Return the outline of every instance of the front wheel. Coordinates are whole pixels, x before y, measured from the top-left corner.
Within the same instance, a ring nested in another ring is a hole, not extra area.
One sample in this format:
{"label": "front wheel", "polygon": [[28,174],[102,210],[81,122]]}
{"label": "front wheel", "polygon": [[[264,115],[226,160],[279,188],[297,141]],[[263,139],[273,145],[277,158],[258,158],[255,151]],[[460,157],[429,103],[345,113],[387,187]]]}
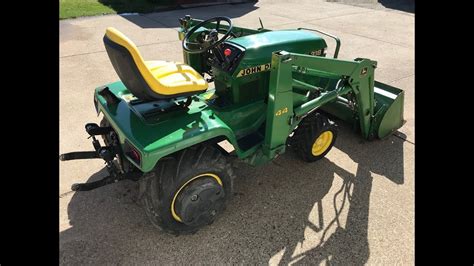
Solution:
{"label": "front wheel", "polygon": [[334,144],[337,136],[337,127],[334,122],[328,119],[327,117],[320,113],[314,113],[305,117],[296,130],[292,138],[292,143],[300,157],[307,162],[313,162],[321,159],[330,151]]}
{"label": "front wheel", "polygon": [[233,174],[232,169],[225,156],[216,148],[210,145],[198,145],[184,150],[160,160],[152,172],[145,174],[140,183],[141,199],[147,215],[155,226],[173,234],[187,234],[196,232],[200,228],[214,222],[218,215],[224,211],[226,204],[233,194]]}

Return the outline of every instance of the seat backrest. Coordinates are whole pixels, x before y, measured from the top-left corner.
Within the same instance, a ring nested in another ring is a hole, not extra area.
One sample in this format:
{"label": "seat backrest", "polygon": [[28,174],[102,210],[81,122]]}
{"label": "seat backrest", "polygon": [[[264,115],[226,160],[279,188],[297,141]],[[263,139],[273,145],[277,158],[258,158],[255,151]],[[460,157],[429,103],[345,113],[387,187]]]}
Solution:
{"label": "seat backrest", "polygon": [[153,90],[152,87],[160,86],[159,82],[155,79],[150,71],[147,67],[135,44],[123,34],[113,27],[106,28],[106,31],[103,40],[108,56],[116,72],[120,79],[132,94],[141,99],[148,100],[169,98],[169,96],[160,94]]}

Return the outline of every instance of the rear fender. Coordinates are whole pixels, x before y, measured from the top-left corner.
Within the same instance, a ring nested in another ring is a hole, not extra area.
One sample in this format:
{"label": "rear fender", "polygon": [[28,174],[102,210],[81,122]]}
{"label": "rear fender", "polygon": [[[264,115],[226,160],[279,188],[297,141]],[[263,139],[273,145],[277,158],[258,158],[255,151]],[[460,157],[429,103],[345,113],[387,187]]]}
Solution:
{"label": "rear fender", "polygon": [[[118,134],[122,148],[125,152],[125,156],[128,160],[142,171],[147,172],[151,171],[159,160],[165,156],[200,143],[215,139],[226,139],[235,147],[237,152],[240,152],[237,144],[235,135],[231,128],[224,122],[204,103],[200,101],[194,101],[185,112],[170,113],[167,117],[153,123],[147,123],[134,112],[123,98],[130,93],[125,88],[121,82],[118,82],[107,85],[109,89],[119,100],[116,104],[108,105],[106,101],[102,96],[97,93],[101,90],[97,88],[95,96],[97,105],[97,111],[102,112],[111,125]],[[131,149],[131,145],[140,155],[140,163],[137,163],[128,156],[126,151]]]}
{"label": "rear fender", "polygon": [[207,142],[210,143],[216,143],[222,140],[226,140],[230,142],[234,147],[237,147],[236,143],[235,138],[231,132],[225,132],[225,130],[210,130],[212,131],[203,132],[193,136],[189,137],[183,138],[183,140],[166,146],[161,147],[157,149],[153,152],[147,154],[147,156],[143,158],[142,167],[142,172],[148,172],[152,170],[160,159],[174,153],[179,151],[193,146],[199,144]]}

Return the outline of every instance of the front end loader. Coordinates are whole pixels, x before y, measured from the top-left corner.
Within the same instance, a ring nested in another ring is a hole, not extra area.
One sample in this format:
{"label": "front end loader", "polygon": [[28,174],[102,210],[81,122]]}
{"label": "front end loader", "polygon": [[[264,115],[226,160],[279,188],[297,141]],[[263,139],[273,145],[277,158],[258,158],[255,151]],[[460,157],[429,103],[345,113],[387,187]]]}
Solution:
{"label": "front end loader", "polygon": [[[369,59],[342,60],[337,58],[341,43],[337,37],[319,30],[302,28],[285,30],[251,29],[234,26],[228,17],[216,17],[206,20],[199,20],[186,16],[180,20],[178,37],[182,42],[184,62],[145,61],[132,41],[115,28],[107,28],[103,41],[112,65],[121,80],[95,88],[94,103],[97,114],[103,113],[101,124],[89,123],[84,127],[92,139],[94,151],[60,154],[61,161],[98,158],[105,160],[109,175],[100,181],[72,185],[72,191],[85,191],[125,179],[134,180],[140,182],[139,197],[151,222],[159,228],[175,234],[192,233],[215,220],[232,195],[234,175],[230,161],[237,159],[254,166],[269,162],[290,148],[294,148],[303,160],[313,162],[323,158],[331,149],[337,139],[337,128],[333,120],[349,122],[367,140],[386,138],[403,125],[404,91],[376,81],[374,76],[377,62]],[[336,40],[336,46],[333,58],[327,58],[327,45],[323,35]]]}

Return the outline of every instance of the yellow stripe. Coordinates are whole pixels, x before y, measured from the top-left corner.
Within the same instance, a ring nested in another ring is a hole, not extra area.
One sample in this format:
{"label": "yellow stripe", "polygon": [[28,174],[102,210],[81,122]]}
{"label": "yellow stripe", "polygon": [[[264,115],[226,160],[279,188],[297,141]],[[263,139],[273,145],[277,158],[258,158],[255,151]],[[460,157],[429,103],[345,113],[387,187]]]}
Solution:
{"label": "yellow stripe", "polygon": [[172,215],[177,221],[182,222],[181,218],[176,214],[174,206],[176,198],[184,187],[194,180],[201,177],[205,176],[209,176],[214,178],[222,188],[223,186],[223,184],[221,180],[217,175],[210,173],[204,173],[206,174],[201,174],[192,178],[182,185],[175,194],[172,201],[171,206],[171,211]]}

